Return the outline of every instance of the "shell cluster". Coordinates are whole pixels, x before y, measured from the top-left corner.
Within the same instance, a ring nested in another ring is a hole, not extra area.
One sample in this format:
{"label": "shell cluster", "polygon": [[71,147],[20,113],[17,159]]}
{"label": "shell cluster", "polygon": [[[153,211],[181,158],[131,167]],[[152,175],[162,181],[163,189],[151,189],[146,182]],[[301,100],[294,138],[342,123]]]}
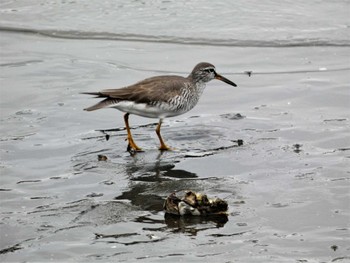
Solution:
{"label": "shell cluster", "polygon": [[193,191],[186,191],[184,195],[181,199],[177,197],[175,193],[170,194],[165,201],[163,207],[166,213],[177,215],[190,215],[203,216],[217,214],[227,214],[228,206],[227,202],[219,198],[208,198],[206,194],[197,193]]}

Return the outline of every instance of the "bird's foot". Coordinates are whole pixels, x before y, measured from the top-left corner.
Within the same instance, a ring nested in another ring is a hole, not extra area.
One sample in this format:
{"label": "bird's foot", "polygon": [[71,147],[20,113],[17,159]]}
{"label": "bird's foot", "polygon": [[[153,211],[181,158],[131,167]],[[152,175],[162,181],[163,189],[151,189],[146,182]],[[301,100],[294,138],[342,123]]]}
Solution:
{"label": "bird's foot", "polygon": [[143,150],[134,143],[130,143],[129,141],[127,148],[127,151],[131,153],[142,152]]}
{"label": "bird's foot", "polygon": [[129,143],[127,149],[127,153],[128,151],[132,157],[133,156],[137,154],[138,153],[143,152],[143,150],[139,148],[135,148],[137,149],[131,147]]}
{"label": "bird's foot", "polygon": [[173,149],[164,144],[160,144],[162,145],[158,148],[160,151],[169,151],[173,150]]}

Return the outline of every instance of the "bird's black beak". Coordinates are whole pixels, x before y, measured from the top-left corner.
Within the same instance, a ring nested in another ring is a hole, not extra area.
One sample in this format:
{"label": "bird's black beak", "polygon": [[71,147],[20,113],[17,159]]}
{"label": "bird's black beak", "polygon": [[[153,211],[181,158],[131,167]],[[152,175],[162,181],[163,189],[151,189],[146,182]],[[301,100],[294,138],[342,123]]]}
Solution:
{"label": "bird's black beak", "polygon": [[237,85],[233,82],[224,77],[220,75],[215,72],[215,79],[221,80],[222,81],[226,83],[235,87],[237,87]]}

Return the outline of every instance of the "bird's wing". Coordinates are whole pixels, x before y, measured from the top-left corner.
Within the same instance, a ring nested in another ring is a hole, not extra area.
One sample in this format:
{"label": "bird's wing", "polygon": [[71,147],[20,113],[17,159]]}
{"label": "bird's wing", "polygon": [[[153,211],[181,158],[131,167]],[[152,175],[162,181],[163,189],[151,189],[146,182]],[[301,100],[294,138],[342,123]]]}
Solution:
{"label": "bird's wing", "polygon": [[155,101],[168,101],[175,96],[179,94],[184,85],[187,81],[187,79],[179,76],[160,76],[146,79],[133,85],[118,89],[109,89],[103,90],[99,92],[88,92],[83,94],[94,95],[99,98],[106,98],[98,103],[84,110],[90,111],[95,110],[102,108],[107,107],[112,104],[122,101],[133,101],[139,103],[143,103],[150,104]]}

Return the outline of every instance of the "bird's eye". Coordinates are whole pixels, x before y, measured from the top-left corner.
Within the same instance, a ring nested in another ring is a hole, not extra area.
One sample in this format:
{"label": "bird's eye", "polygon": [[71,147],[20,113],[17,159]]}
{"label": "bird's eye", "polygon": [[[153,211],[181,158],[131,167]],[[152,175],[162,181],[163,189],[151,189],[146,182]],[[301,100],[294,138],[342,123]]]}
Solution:
{"label": "bird's eye", "polygon": [[205,69],[204,71],[209,73],[214,72],[214,69],[212,68],[207,68],[209,69]]}

